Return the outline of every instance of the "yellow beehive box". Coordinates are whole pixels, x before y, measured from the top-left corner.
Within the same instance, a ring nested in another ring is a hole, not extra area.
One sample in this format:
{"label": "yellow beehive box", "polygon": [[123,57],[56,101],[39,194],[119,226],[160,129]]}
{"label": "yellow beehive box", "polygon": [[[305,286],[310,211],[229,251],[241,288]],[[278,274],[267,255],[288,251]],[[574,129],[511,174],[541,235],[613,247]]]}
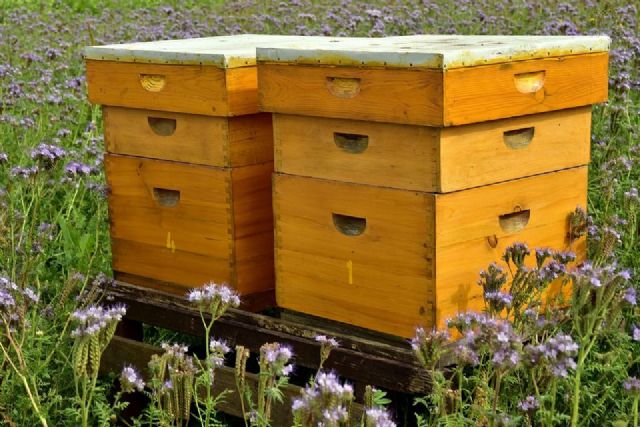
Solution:
{"label": "yellow beehive box", "polygon": [[258,113],[255,47],[261,44],[269,46],[296,39],[290,36],[239,35],[231,36],[88,47],[85,51],[89,100],[103,106],[107,155],[105,166],[110,189],[109,202],[114,273],[118,279],[177,293],[184,293],[186,288],[212,281],[229,283],[244,295],[268,291],[274,287],[273,251],[273,220],[271,196],[271,176],[273,169],[273,145],[271,115]]}
{"label": "yellow beehive box", "polygon": [[527,242],[530,247],[549,247],[561,250],[572,249],[582,258],[585,251],[584,239],[568,243],[568,218],[577,206],[586,206],[587,166],[565,170],[447,194],[436,194],[278,174],[274,184],[274,206],[276,221],[276,298],[280,306],[294,310],[404,337],[413,336],[416,326],[443,326],[446,319],[461,311],[482,309],[482,289],[476,284],[480,270],[499,259],[507,246],[515,242]]}
{"label": "yellow beehive box", "polygon": [[475,124],[442,128],[280,114],[273,114],[275,157],[275,170],[282,173],[426,192],[450,192],[552,171],[588,164],[590,153],[591,106]]}
{"label": "yellow beehive box", "polygon": [[368,44],[337,39],[308,42],[304,40],[288,45],[257,48],[260,105],[263,111],[302,115],[433,126],[454,126],[588,105],[606,100],[609,38],[604,36],[441,36],[420,35],[371,40]]}

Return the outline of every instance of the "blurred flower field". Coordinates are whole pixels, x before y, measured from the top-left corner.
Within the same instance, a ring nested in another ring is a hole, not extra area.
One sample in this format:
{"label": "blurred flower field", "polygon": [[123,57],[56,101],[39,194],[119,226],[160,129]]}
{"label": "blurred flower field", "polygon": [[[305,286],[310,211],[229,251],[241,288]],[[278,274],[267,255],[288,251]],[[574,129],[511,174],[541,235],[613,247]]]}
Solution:
{"label": "blurred flower field", "polygon": [[[90,285],[109,281],[110,256],[105,182],[102,169],[103,141],[100,109],[87,104],[82,49],[85,45],[251,33],[377,37],[420,33],[443,34],[608,34],[612,39],[609,103],[594,107],[588,214],[581,223],[589,234],[591,260],[574,275],[565,272],[565,255],[540,253],[517,245],[505,256],[518,274],[527,275],[519,260],[526,255],[543,258],[536,272],[547,280],[564,277],[578,288],[566,317],[550,324],[509,322],[497,315],[518,296],[501,294],[503,284],[519,279],[490,268],[480,277],[487,299],[487,313],[461,316],[453,321],[467,340],[456,350],[462,364],[456,384],[436,370],[434,362],[440,355],[443,336],[419,329],[413,345],[419,360],[436,378],[434,395],[420,398],[411,410],[419,415],[410,421],[419,425],[546,425],[633,426],[638,420],[640,381],[640,319],[635,296],[640,284],[640,113],[640,4],[623,0],[567,2],[540,0],[351,1],[347,0],[238,1],[70,0],[29,2],[0,0],[0,328],[0,423],[9,426],[111,425],[124,404],[108,400],[111,383],[96,380],[95,361],[80,357],[87,348],[103,349],[125,308],[98,309],[107,302]],[[323,412],[311,406],[313,392],[331,386],[350,399],[349,389],[331,373],[321,373],[296,405],[301,425],[316,425]],[[394,413],[385,413],[383,395],[372,391],[370,410],[362,426],[403,424]],[[204,382],[229,348],[207,336],[207,358],[200,372]],[[265,352],[265,369],[271,369],[274,390],[284,384],[286,362],[296,357],[280,349],[276,371]],[[197,407],[203,408],[199,418],[214,426],[215,399],[210,396]],[[140,380],[135,372],[125,371],[123,383],[140,390]],[[179,425],[185,420],[157,418],[150,424]],[[268,425],[259,410],[250,422],[254,425]],[[100,332],[100,344],[84,341]],[[187,357],[174,348],[174,360]],[[594,295],[607,301],[592,303]],[[542,266],[553,258],[553,268]],[[474,330],[475,340],[464,332]]]}

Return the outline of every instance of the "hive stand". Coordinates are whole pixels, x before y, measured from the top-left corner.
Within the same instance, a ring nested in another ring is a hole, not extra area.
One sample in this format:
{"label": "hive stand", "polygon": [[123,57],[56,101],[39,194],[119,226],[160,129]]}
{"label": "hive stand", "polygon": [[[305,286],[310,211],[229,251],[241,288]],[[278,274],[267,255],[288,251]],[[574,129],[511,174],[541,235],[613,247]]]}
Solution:
{"label": "hive stand", "polygon": [[[308,369],[310,374],[316,371],[319,362],[320,346],[313,338],[317,335],[335,337],[340,343],[340,347],[333,350],[324,365],[325,370],[334,371],[354,386],[357,400],[361,401],[365,386],[371,385],[388,391],[395,404],[410,401],[414,395],[422,395],[430,389],[427,373],[418,363],[407,341],[399,338],[385,335],[343,324],[292,312],[273,310],[268,314],[260,314],[242,309],[256,307],[241,306],[240,309],[231,309],[214,324],[213,334],[216,338],[226,340],[231,346],[242,345],[255,354],[264,343],[277,342],[290,345],[295,356],[294,362],[298,372]],[[142,342],[142,324],[154,326],[196,337],[204,337],[204,329],[198,312],[184,297],[118,281],[101,289],[109,303],[121,303],[127,305],[127,314],[109,347],[104,353],[102,365],[103,372],[119,372],[125,364],[130,364],[144,372],[151,355],[161,353],[160,348]],[[291,425],[290,400],[300,395],[300,386],[291,385],[285,389],[285,401],[274,414],[274,425]],[[216,374],[216,393],[228,388],[235,392],[235,381],[232,367],[225,367]],[[242,415],[238,401],[231,394],[220,407],[220,411],[236,416]],[[358,421],[362,406],[355,404],[354,414]],[[309,375],[304,375],[300,381],[306,382]],[[258,377],[249,375],[249,382]]]}

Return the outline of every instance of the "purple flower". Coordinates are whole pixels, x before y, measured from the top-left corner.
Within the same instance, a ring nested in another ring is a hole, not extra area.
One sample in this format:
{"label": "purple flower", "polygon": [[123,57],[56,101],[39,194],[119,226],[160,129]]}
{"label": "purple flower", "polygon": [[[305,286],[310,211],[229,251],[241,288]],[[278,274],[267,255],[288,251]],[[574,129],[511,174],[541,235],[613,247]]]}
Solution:
{"label": "purple flower", "polygon": [[225,285],[210,282],[202,287],[191,290],[188,294],[188,300],[200,304],[205,304],[220,303],[225,306],[237,307],[240,303],[240,299],[237,293],[236,293],[230,288]]}
{"label": "purple flower", "polygon": [[411,346],[419,361],[425,366],[431,369],[437,364],[445,350],[445,344],[449,341],[450,336],[447,330],[440,331],[435,328],[433,328],[428,331],[421,327],[417,327],[416,330],[416,335],[410,341]]}
{"label": "purple flower", "polygon": [[0,164],[6,163],[8,160],[8,155],[6,153],[2,152],[0,152]]}
{"label": "purple flower", "polygon": [[482,286],[485,293],[490,292],[499,291],[506,282],[507,281],[507,277],[502,268],[496,264],[492,262],[489,266],[486,271],[480,271],[480,278],[478,282],[479,285]]}
{"label": "purple flower", "polygon": [[55,163],[55,162],[63,157],[67,154],[65,150],[55,145],[40,143],[36,148],[31,151],[31,158],[37,161],[46,168],[52,167]]}
{"label": "purple flower", "polygon": [[226,342],[222,340],[211,339],[209,344],[211,355],[211,360],[214,366],[223,366],[225,359],[225,355],[230,352],[230,349]]}
{"label": "purple flower", "polygon": [[527,245],[524,243],[517,242],[506,248],[503,256],[503,260],[508,263],[511,262],[518,267],[522,267],[524,264],[524,260],[526,256],[530,255],[530,251]]}
{"label": "purple flower", "polygon": [[565,265],[575,261],[576,257],[575,253],[568,251],[566,252],[556,252],[553,254],[553,258],[560,263]]}
{"label": "purple flower", "polygon": [[13,167],[10,171],[10,174],[15,177],[20,177],[24,179],[26,179],[37,174],[39,172],[39,168],[37,166],[27,167],[15,166],[17,167]]}
{"label": "purple flower", "polygon": [[519,402],[517,406],[521,410],[525,412],[530,412],[535,410],[539,408],[540,404],[536,397],[534,396],[528,396],[523,400]]}
{"label": "purple flower", "polygon": [[292,410],[297,419],[304,420],[304,425],[312,426],[337,425],[340,423],[348,421],[348,410],[347,410],[354,398],[354,394],[353,387],[348,384],[342,384],[334,373],[319,372],[313,383],[302,390],[301,397],[292,401]]}
{"label": "purple flower", "polygon": [[327,346],[331,348],[335,348],[339,347],[339,343],[336,339],[327,337],[326,335],[316,335],[314,339],[315,339],[315,341],[325,346]]}
{"label": "purple flower", "polygon": [[543,362],[549,368],[553,376],[566,378],[570,369],[575,369],[576,365],[574,358],[577,354],[579,346],[573,340],[571,336],[562,333],[550,338],[546,343],[538,345],[526,345],[525,352],[528,362],[533,365],[537,365]]}
{"label": "purple flower", "polygon": [[[521,362],[522,338],[513,330],[512,326],[508,321],[494,318],[486,314],[481,314],[474,317],[472,321],[459,330],[464,336],[456,342],[454,352],[460,363],[476,365],[484,357],[488,358],[497,369],[507,370],[515,367]],[[458,317],[468,317],[467,313]]]}
{"label": "purple flower", "polygon": [[144,388],[145,384],[142,378],[137,370],[131,366],[124,366],[119,377],[121,386],[123,392],[126,393],[132,392],[136,390],[141,392]]}
{"label": "purple flower", "polygon": [[37,294],[32,288],[19,286],[8,278],[4,276],[0,276],[0,313],[5,322],[9,323],[10,329],[13,329],[19,321],[23,320],[25,312],[29,305],[37,303],[40,300]]}
{"label": "purple flower", "polygon": [[85,164],[76,161],[72,161],[66,164],[64,169],[66,174],[67,175],[72,177],[80,175],[90,175],[92,171],[91,167]]}
{"label": "purple flower", "polygon": [[484,299],[494,310],[499,312],[503,309],[511,306],[513,299],[512,295],[508,293],[497,291],[492,292],[488,292],[484,294]]}
{"label": "purple flower", "polygon": [[566,266],[562,263],[558,261],[553,260],[538,270],[538,276],[541,281],[546,283],[551,282],[555,280],[560,277],[564,276],[567,272]]}
{"label": "purple flower", "polygon": [[93,336],[99,334],[109,329],[113,329],[126,313],[126,308],[122,305],[118,305],[110,307],[105,307],[93,305],[83,309],[77,310],[72,314],[72,318],[76,321],[77,327],[71,333],[72,337],[81,338],[87,336]]}
{"label": "purple flower", "polygon": [[637,378],[632,376],[627,379],[623,384],[624,389],[628,392],[632,394],[640,394],[640,379]]}
{"label": "purple flower", "polygon": [[293,365],[289,363],[290,359],[293,357],[293,353],[290,347],[279,343],[266,343],[260,349],[260,354],[261,366],[263,366],[276,376],[288,376],[293,370]]}
{"label": "purple flower", "polygon": [[629,191],[625,192],[624,193],[625,198],[629,200],[630,201],[639,201],[640,199],[638,192],[638,189],[634,187],[632,187]]}
{"label": "purple flower", "polygon": [[390,414],[386,410],[382,408],[371,408],[366,410],[365,417],[366,415],[366,419],[365,426],[386,427],[396,427],[396,423],[392,421]]}
{"label": "purple flower", "polygon": [[624,301],[633,306],[637,305],[636,290],[634,287],[628,287],[625,291],[623,298]]}
{"label": "purple flower", "polygon": [[542,267],[542,266],[547,258],[551,257],[554,253],[552,249],[548,248],[539,248],[535,250],[536,260],[538,268]]}
{"label": "purple flower", "polygon": [[639,325],[633,325],[632,328],[632,333],[631,331],[632,339],[635,341],[640,342],[640,327],[637,326]]}

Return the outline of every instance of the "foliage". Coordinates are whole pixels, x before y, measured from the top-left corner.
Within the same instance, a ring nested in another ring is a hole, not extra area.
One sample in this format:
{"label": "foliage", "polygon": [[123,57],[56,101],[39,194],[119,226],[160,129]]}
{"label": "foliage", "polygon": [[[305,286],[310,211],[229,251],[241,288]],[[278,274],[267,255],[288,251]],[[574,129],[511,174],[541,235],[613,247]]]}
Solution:
{"label": "foliage", "polygon": [[[94,362],[77,356],[85,353],[83,340],[73,336],[74,312],[108,304],[91,286],[95,280],[107,285],[110,260],[106,196],[102,166],[103,145],[100,108],[88,105],[80,50],[84,45],[243,33],[263,33],[377,36],[419,33],[500,34],[608,34],[613,38],[609,103],[594,108],[589,204],[593,224],[576,224],[590,230],[590,265],[570,274],[551,270],[549,257],[544,265],[526,271],[516,264],[510,273],[487,270],[483,277],[489,306],[474,328],[491,342],[491,349],[467,337],[466,348],[479,359],[451,373],[439,369],[438,361],[447,353],[432,354],[437,345],[418,354],[434,379],[434,393],[420,400],[416,409],[424,421],[453,425],[506,422],[557,425],[573,422],[582,425],[637,424],[640,331],[637,326],[637,310],[623,302],[635,298],[640,264],[638,182],[640,173],[639,96],[640,47],[637,4],[619,0],[566,3],[557,0],[407,1],[296,0],[291,2],[131,0],[121,1],[0,0],[0,271],[2,326],[0,337],[0,418],[5,425],[78,425],[86,416],[88,425],[107,425],[127,403],[106,399],[107,384],[95,379]],[[543,309],[535,319],[553,322],[543,327],[533,324],[525,309],[535,302],[524,289],[539,291],[542,284],[530,281],[546,267],[545,274],[560,274],[573,288],[569,310],[549,313]],[[208,355],[196,367],[200,374],[193,382],[204,394],[214,374],[203,374],[224,348],[207,340]],[[283,377],[265,377],[263,390],[252,405],[263,410],[277,402]],[[526,368],[533,346],[563,346],[563,360],[543,354],[531,369]],[[216,398],[209,396],[197,402],[195,414],[213,424]],[[157,394],[150,423],[155,424],[170,404]],[[237,353],[240,367],[248,358],[244,350]],[[499,290],[491,280],[499,280],[503,273],[506,281]],[[106,335],[92,351],[105,349]],[[522,290],[509,295],[507,282]],[[246,390],[243,375],[238,377],[239,390]],[[500,341],[501,333],[509,337],[508,346]],[[373,411],[370,415],[380,421],[385,416]],[[509,363],[512,355],[518,354],[518,363]],[[154,393],[152,379],[145,390]],[[79,360],[91,369],[80,369]],[[423,342],[431,332],[422,331]],[[158,360],[159,373],[165,362]],[[269,421],[262,415],[255,420]]]}

